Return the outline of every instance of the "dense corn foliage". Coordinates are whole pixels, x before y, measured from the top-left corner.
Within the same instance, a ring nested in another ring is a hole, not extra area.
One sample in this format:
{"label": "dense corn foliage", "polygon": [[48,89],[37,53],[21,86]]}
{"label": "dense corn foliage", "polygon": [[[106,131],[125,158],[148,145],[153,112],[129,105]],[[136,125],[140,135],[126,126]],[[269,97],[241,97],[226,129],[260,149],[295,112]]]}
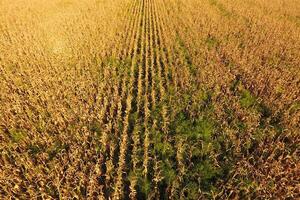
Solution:
{"label": "dense corn foliage", "polygon": [[0,0],[0,199],[295,199],[300,198],[300,88],[300,2],[296,0],[125,0],[14,0]]}

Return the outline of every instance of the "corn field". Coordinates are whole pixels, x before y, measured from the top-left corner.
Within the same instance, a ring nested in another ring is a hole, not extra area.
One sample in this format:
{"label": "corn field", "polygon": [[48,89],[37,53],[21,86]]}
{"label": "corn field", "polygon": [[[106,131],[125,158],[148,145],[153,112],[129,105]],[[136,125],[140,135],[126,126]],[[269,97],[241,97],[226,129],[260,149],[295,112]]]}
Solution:
{"label": "corn field", "polygon": [[300,199],[300,0],[74,0],[0,0],[0,199],[164,199],[196,200],[205,199]]}

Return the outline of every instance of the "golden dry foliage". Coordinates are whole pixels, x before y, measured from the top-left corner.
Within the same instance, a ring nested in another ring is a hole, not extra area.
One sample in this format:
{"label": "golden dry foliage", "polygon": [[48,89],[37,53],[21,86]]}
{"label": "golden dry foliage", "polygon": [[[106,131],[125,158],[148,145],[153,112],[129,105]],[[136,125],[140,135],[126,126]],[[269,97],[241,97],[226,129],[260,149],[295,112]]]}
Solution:
{"label": "golden dry foliage", "polygon": [[0,199],[296,199],[300,197],[300,26],[300,4],[299,0],[122,0],[0,0]]}

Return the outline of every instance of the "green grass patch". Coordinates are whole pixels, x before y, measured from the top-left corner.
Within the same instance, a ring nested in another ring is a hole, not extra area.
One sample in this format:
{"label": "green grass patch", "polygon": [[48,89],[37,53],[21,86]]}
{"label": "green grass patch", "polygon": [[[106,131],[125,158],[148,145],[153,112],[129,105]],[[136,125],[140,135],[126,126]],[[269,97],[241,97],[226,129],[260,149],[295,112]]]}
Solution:
{"label": "green grass patch", "polygon": [[249,90],[244,89],[241,93],[240,102],[241,106],[245,108],[249,108],[255,105],[256,103],[256,98],[253,96],[252,95]]}
{"label": "green grass patch", "polygon": [[174,168],[171,164],[170,162],[164,162],[163,168],[162,169],[162,173],[164,178],[164,182],[165,181],[167,185],[171,185],[172,183],[175,179],[177,174],[175,169]]}
{"label": "green grass patch", "polygon": [[[174,149],[172,145],[168,142],[164,141],[161,139],[155,139],[154,147],[154,151],[156,154],[157,155],[161,155],[159,156],[165,159],[172,158],[170,157],[174,156]],[[160,136],[158,135],[157,135],[158,137]]]}
{"label": "green grass patch", "polygon": [[18,143],[24,140],[25,140],[26,136],[27,136],[26,133],[25,134],[22,130],[18,129],[10,129],[9,132],[9,136],[12,142],[14,143]]}
{"label": "green grass patch", "polygon": [[208,118],[203,117],[205,118],[195,120],[195,121],[187,119],[182,115],[180,115],[177,119],[177,120],[173,126],[175,126],[175,133],[188,138],[191,139],[198,139],[209,140],[214,132],[214,124],[212,120]]}
{"label": "green grass patch", "polygon": [[221,172],[220,169],[214,166],[209,159],[205,160],[205,161],[197,163],[194,168],[194,174],[199,174],[199,175],[201,178],[201,185],[204,190],[210,190],[211,186],[211,184],[215,178],[216,180],[218,176],[219,176]]}

